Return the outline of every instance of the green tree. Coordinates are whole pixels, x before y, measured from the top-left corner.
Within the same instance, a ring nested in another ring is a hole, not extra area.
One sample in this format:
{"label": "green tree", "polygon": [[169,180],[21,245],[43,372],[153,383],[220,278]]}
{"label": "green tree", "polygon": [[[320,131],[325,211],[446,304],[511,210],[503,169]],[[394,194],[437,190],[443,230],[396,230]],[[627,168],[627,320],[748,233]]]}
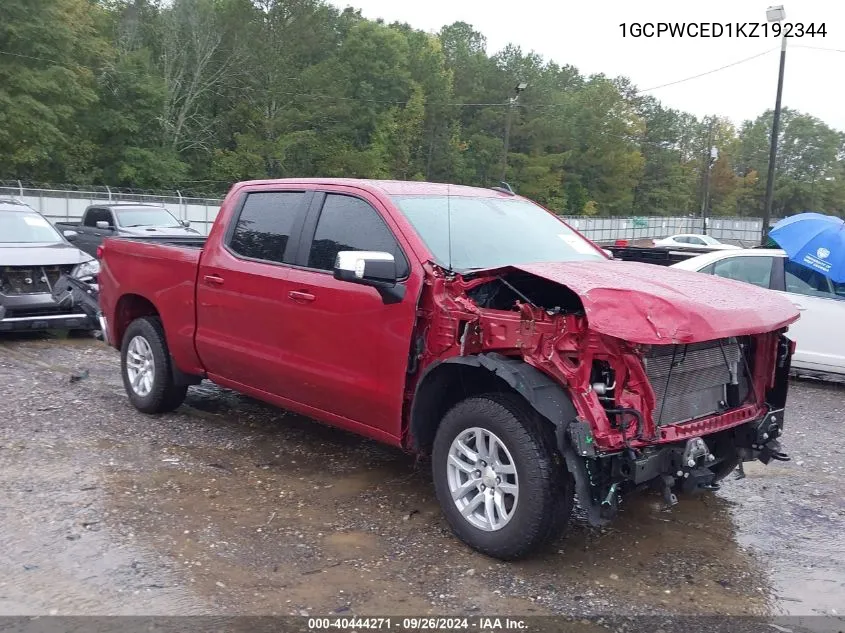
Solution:
{"label": "green tree", "polygon": [[[823,210],[820,205],[837,206],[829,197],[830,191],[841,191],[838,181],[841,176],[844,138],[842,133],[832,129],[816,118],[785,108],[782,113],[781,129],[779,133],[773,204],[773,215],[777,217],[812,209]],[[741,130],[738,164],[741,170],[754,170],[760,174],[767,175],[770,132],[773,114],[770,110],[753,121],[746,122]],[[755,186],[756,203],[745,211],[751,215],[757,215],[762,209],[766,183],[765,176],[758,179]]]}
{"label": "green tree", "polygon": [[[354,8],[339,10],[325,0],[4,0],[0,5],[0,178],[155,188],[221,194],[236,180],[267,177],[340,176],[436,180],[489,187],[499,183],[507,121],[511,120],[506,178],[516,189],[560,213],[596,215],[700,214],[709,134],[708,122],[664,106],[623,77],[585,76],[569,64],[552,62],[512,44],[491,55],[484,35],[464,21],[446,25],[435,35],[407,25],[367,20]],[[845,137],[811,116],[786,109],[780,136],[775,193],[775,216],[810,209],[845,214]],[[710,169],[710,214],[758,215],[762,209],[771,122],[770,111],[738,128],[719,120],[714,131],[719,158]],[[529,84],[516,103],[510,103],[516,83]]]}
{"label": "green tree", "polygon": [[105,44],[96,31],[96,14],[100,9],[85,0],[4,0],[0,5],[0,172],[21,178],[64,179],[70,165],[76,162],[89,163],[95,149],[79,135],[78,114],[96,102],[94,66],[102,55]]}

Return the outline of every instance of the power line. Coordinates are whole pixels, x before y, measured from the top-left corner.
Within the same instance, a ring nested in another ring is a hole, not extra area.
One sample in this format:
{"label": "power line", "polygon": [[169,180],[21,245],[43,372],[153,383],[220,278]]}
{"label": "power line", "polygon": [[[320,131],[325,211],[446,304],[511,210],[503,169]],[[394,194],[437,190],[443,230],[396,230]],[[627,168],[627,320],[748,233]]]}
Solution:
{"label": "power line", "polygon": [[49,62],[49,63],[63,67],[70,70],[76,70],[76,69],[61,62],[52,59],[35,56],[32,56],[8,51],[4,51],[0,50],[0,55],[5,55],[10,56],[37,61]]}
{"label": "power line", "polygon": [[639,94],[689,81],[727,69],[763,56],[777,49],[778,48],[772,48],[747,58],[725,65],[715,69],[698,74],[693,76],[678,80],[655,86],[650,88],[640,90],[635,94]]}
{"label": "power line", "polygon": [[[338,101],[347,101],[407,106],[410,101],[392,100],[383,100],[355,97],[344,97],[332,95],[327,95],[315,93],[297,92],[274,92],[274,94],[296,97],[300,97],[329,100]],[[478,103],[450,102],[452,103],[429,103],[434,107],[481,107],[504,106],[510,105],[506,102]]]}
{"label": "power line", "polygon": [[845,49],[838,49],[825,47],[813,46],[797,44],[794,44],[789,47],[792,48],[802,48],[806,49],[819,50],[831,52],[845,53]]}

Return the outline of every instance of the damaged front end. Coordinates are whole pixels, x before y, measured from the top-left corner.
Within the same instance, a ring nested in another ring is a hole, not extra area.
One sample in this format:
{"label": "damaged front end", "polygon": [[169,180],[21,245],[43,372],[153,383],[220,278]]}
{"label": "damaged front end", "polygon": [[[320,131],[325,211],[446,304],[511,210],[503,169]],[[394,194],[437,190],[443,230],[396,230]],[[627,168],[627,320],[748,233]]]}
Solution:
{"label": "damaged front end", "polygon": [[[593,270],[583,263],[573,267],[563,264],[550,272],[549,265],[454,274],[432,266],[426,279],[432,291],[423,294],[420,312],[423,324],[412,357],[415,368],[460,357],[493,355],[523,362],[552,379],[573,404],[570,412],[549,420],[555,425],[558,448],[574,478],[579,501],[593,524],[603,524],[615,514],[626,491],[656,487],[670,506],[677,502],[676,493],[718,489],[718,482],[743,461],[788,460],[777,441],[782,431],[790,360],[795,346],[784,334],[793,316],[785,306],[761,298],[768,313],[737,309],[733,325],[712,325],[731,310],[726,304],[697,308],[690,293],[672,289],[642,291],[610,281],[602,268],[591,283],[587,277]],[[610,266],[611,275],[625,276],[625,270],[612,263],[595,263],[591,266]],[[716,292],[708,279],[702,292],[705,297]],[[671,302],[673,292],[683,295]]]}
{"label": "damaged front end", "polygon": [[623,492],[634,488],[652,487],[661,492],[668,506],[676,504],[678,490],[688,493],[718,489],[718,483],[743,461],[788,460],[777,441],[782,432],[789,366],[794,345],[781,331],[700,343],[662,346],[639,346],[646,382],[627,390],[653,393],[641,400],[643,409],[628,404],[616,386],[604,379],[590,385],[590,391],[602,405],[610,428],[619,431],[621,437],[607,434],[598,442],[593,432],[597,420],[578,420],[569,424],[560,448],[571,461],[580,458],[574,466],[582,499],[588,499],[593,522],[600,523],[616,514]]}
{"label": "damaged front end", "polygon": [[58,307],[65,310],[77,310],[86,315],[91,328],[98,332],[98,338],[103,338],[105,331],[105,321],[99,305],[99,287],[94,276],[78,278],[71,275],[62,275],[55,283],[52,290],[52,296]]}
{"label": "damaged front end", "polygon": [[0,331],[75,330],[96,330],[100,328],[98,298],[98,290],[95,276],[79,277],[73,273],[80,267],[71,265],[51,266],[13,266],[0,267]]}

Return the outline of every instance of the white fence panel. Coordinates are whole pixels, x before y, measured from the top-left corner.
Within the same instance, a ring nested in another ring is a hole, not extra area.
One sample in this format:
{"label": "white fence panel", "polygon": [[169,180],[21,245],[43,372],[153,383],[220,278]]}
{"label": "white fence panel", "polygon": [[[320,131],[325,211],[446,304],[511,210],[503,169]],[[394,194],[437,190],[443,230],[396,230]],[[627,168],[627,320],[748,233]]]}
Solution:
{"label": "white fence panel", "polygon": [[[163,195],[121,193],[112,191],[81,191],[57,189],[38,189],[25,187],[0,186],[0,197],[11,196],[18,198],[40,212],[52,222],[71,222],[80,220],[86,206],[107,201],[136,201],[162,204],[180,219],[189,220],[193,228],[207,235],[219,210],[222,201],[218,199],[202,199]],[[686,217],[629,217],[597,218],[581,216],[562,216],[569,224],[589,238],[598,242],[611,242],[618,239],[634,240],[661,237],[679,233],[702,233],[702,218]],[[759,242],[762,224],[758,218],[708,218],[708,234],[720,239],[750,244]]]}

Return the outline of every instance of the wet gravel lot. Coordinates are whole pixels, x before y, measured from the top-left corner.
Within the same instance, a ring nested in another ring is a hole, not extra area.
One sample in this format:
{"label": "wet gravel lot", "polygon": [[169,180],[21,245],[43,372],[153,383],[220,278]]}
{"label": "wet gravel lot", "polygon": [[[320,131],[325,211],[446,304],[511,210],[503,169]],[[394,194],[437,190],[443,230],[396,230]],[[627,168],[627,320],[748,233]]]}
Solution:
{"label": "wet gravel lot", "polygon": [[784,445],[793,462],[747,465],[745,479],[728,478],[720,492],[686,499],[668,513],[652,495],[629,499],[615,524],[597,531],[576,516],[567,534],[537,559],[506,565],[475,553],[452,537],[436,505],[427,466],[400,452],[206,384],[191,389],[186,404],[173,414],[153,417],[137,413],[124,397],[117,352],[92,339],[63,339],[45,336],[0,338],[0,611],[0,615],[75,614],[280,614],[402,615],[504,613],[515,615],[548,614],[845,614],[845,386],[803,381],[792,383]]}

